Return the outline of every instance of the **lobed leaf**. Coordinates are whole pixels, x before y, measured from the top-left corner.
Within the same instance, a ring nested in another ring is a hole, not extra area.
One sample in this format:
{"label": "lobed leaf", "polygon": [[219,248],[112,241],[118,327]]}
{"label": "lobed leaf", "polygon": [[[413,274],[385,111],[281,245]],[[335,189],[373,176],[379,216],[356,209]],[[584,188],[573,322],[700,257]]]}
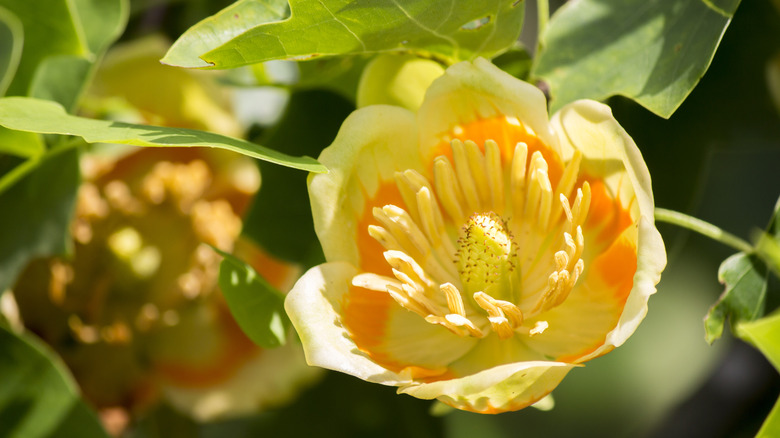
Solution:
{"label": "lobed leaf", "polygon": [[69,437],[76,436],[86,438],[108,438],[108,434],[104,431],[95,415],[81,399],[76,384],[56,355],[40,342],[29,336],[19,335],[0,325],[0,374],[0,436],[7,437],[44,438]]}
{"label": "lobed leaf", "polygon": [[291,323],[284,310],[284,295],[269,284],[250,266],[233,256],[215,248],[213,249],[225,258],[220,264],[219,285],[226,300],[233,316],[242,329],[252,341],[264,348],[274,348],[285,344]]}
{"label": "lobed leaf", "polygon": [[[739,323],[736,327],[736,334],[742,339],[757,347],[772,364],[776,369],[780,370],[780,313],[774,314],[754,321]],[[780,401],[779,399],[756,436],[762,438],[767,437],[775,437],[780,436]]]}
{"label": "lobed leaf", "polygon": [[171,147],[215,147],[241,153],[262,160],[285,166],[312,172],[326,172],[326,168],[310,157],[293,157],[244,140],[192,129],[151,126],[85,118],[67,114],[63,107],[54,102],[31,98],[19,97],[0,98],[0,125],[14,130],[50,134],[74,135],[79,136],[89,143],[113,143],[152,147],[166,146]]}
{"label": "lobed leaf", "polygon": [[629,97],[658,115],[667,118],[675,111],[693,89],[706,71],[740,0],[674,0],[658,1],[636,0],[581,0],[568,3],[559,9],[552,19],[543,37],[543,45],[532,74],[547,82],[550,88],[552,113],[574,100],[586,98],[600,101],[617,94]]}
{"label": "lobed leaf", "polygon": [[754,320],[763,316],[767,289],[767,269],[763,262],[755,255],[750,255],[743,253],[738,253],[726,259],[721,265],[718,274],[719,281],[725,285],[725,290],[718,300],[712,307],[705,318],[705,335],[707,342],[712,343],[721,336],[726,318],[730,319],[732,327],[741,322]]}
{"label": "lobed leaf", "polygon": [[[414,51],[452,63],[481,56],[491,58],[501,53],[514,44],[521,32],[524,8],[522,0],[490,0],[475,2],[458,2],[454,0],[394,0],[383,2],[368,0],[290,0],[290,17],[284,20],[266,21],[270,16],[237,15],[234,21],[226,20],[224,14],[193,30],[194,35],[206,36],[207,52],[203,45],[188,43],[194,37],[185,33],[183,43],[176,42],[162,62],[184,67],[205,67],[230,68],[277,59],[302,60],[324,56],[396,51]],[[207,38],[210,33],[231,35],[244,31],[226,42],[219,38]]]}

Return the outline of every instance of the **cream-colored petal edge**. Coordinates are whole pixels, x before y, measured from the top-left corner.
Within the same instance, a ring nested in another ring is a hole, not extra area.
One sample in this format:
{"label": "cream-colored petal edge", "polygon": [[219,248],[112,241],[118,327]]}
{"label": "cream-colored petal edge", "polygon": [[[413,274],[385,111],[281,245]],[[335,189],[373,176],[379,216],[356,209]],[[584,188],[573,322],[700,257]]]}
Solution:
{"label": "cream-colored petal edge", "polygon": [[449,131],[456,125],[476,120],[502,116],[515,117],[532,130],[546,144],[557,152],[557,139],[549,124],[545,97],[539,89],[506,73],[483,58],[478,58],[472,62],[465,61],[449,67],[442,76],[432,83],[418,112],[421,140],[423,147],[434,147],[438,142],[438,138],[441,134]]}
{"label": "cream-colored petal edge", "polygon": [[416,383],[399,388],[398,392],[408,394],[421,399],[436,399],[459,409],[483,413],[497,413],[521,409],[537,402],[552,391],[575,365],[558,362],[535,361],[513,363],[497,366],[465,377],[428,383]]}
{"label": "cream-colored petal edge", "polygon": [[364,209],[366,195],[371,196],[376,193],[382,181],[392,181],[395,171],[420,168],[420,157],[414,113],[402,108],[384,105],[374,105],[354,111],[343,123],[333,143],[322,152],[317,160],[330,170],[325,174],[310,174],[308,185],[315,229],[328,261],[348,261],[356,266],[360,264],[356,241],[358,220]]}
{"label": "cream-colored petal edge", "polygon": [[332,262],[323,264],[310,269],[299,279],[286,297],[285,308],[301,340],[306,358],[308,364],[349,374],[367,381],[394,386],[410,383],[411,379],[390,371],[377,364],[361,353],[340,321],[341,303],[348,292],[351,281],[358,271],[353,265],[343,262]]}
{"label": "cream-colored petal edge", "polygon": [[[587,100],[580,100],[567,105],[554,115],[551,122],[553,127],[559,134],[561,148],[565,156],[578,148],[586,159],[599,160],[620,160],[631,184],[631,188],[638,204],[637,270],[634,276],[634,283],[617,326],[608,333],[604,345],[579,361],[583,362],[600,355],[612,348],[621,345],[635,330],[646,314],[649,296],[655,293],[661,274],[666,264],[666,254],[662,238],[654,224],[654,206],[650,174],[638,148],[631,138],[614,118],[609,107],[598,102]],[[592,175],[596,177],[608,177],[611,175]],[[609,166],[605,166],[604,170],[609,170]]]}

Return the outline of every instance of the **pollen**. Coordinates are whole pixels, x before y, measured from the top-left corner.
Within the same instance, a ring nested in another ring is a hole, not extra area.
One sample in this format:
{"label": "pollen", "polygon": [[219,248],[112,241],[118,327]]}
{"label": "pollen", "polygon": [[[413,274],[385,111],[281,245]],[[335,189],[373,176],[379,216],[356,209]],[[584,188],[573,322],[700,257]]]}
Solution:
{"label": "pollen", "polygon": [[376,223],[368,226],[367,232],[385,248],[384,256],[392,271],[392,277],[363,272],[352,279],[353,285],[389,294],[403,308],[417,314],[429,323],[439,325],[460,336],[482,338],[494,333],[502,340],[518,336],[543,336],[549,325],[544,316],[546,312],[564,303],[574,289],[586,267],[582,258],[585,242],[582,226],[587,216],[591,189],[586,181],[577,185],[582,155],[576,151],[554,182],[550,178],[550,165],[541,149],[533,150],[525,143],[517,143],[503,159],[501,150],[508,147],[490,139],[480,145],[472,141],[452,140],[450,157],[443,155],[434,158],[431,179],[412,169],[396,173],[395,180],[405,205],[386,205],[372,210]]}

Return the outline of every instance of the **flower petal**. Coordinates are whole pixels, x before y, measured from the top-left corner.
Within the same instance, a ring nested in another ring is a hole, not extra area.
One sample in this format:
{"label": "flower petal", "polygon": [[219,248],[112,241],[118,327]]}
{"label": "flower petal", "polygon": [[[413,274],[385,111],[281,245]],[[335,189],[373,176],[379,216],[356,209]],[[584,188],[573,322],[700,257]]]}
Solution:
{"label": "flower petal", "polygon": [[401,387],[398,392],[408,394],[421,399],[437,399],[456,408],[481,413],[497,413],[516,410],[529,406],[549,394],[575,365],[558,362],[536,361],[527,361],[501,365],[465,377],[428,383],[417,383]]}
{"label": "flower petal", "polygon": [[333,262],[313,268],[302,277],[287,297],[285,307],[302,340],[309,364],[344,372],[369,381],[391,385],[405,379],[441,376],[448,372],[447,365],[465,354],[476,343],[476,339],[459,337],[442,327],[428,323],[417,315],[399,306],[386,294],[355,287],[350,284],[358,269],[347,263]]}
{"label": "flower petal", "polygon": [[[514,117],[531,130],[547,145],[557,149],[557,140],[548,122],[545,97],[539,89],[527,83],[518,80],[482,58],[479,58],[473,62],[462,62],[448,68],[443,76],[433,82],[418,113],[421,137],[421,144],[424,149],[435,147],[441,138],[457,125],[466,124],[482,119],[489,119],[497,117]],[[423,153],[427,156],[430,151],[425,149]]]}
{"label": "flower petal", "polygon": [[350,287],[351,280],[357,273],[357,269],[349,263],[333,262],[320,265],[309,270],[302,276],[289,293],[285,301],[285,308],[302,342],[308,364],[338,371],[358,377],[365,380],[388,385],[396,385],[407,383],[410,379],[390,371],[378,365],[360,352],[341,322],[341,304]]}
{"label": "flower petal", "polygon": [[[382,187],[389,187],[395,191],[394,174],[399,169],[417,169],[421,168],[414,114],[402,108],[382,105],[375,105],[357,110],[346,119],[332,145],[324,150],[318,160],[330,170],[328,174],[309,175],[309,192],[316,232],[328,261],[347,261],[356,266],[362,266],[357,241],[359,232],[372,242],[365,229],[360,229],[356,219],[371,213],[371,207],[366,200],[377,197]],[[381,250],[377,256],[381,258]]]}
{"label": "flower petal", "polygon": [[598,202],[609,204],[611,198],[616,207],[609,220],[609,232],[599,231],[603,246],[598,251],[606,251],[618,241],[628,226],[627,221],[619,219],[621,211],[626,211],[637,226],[636,249],[636,269],[631,290],[617,325],[607,334],[603,345],[577,360],[584,361],[602,354],[623,343],[634,331],[647,312],[647,301],[654,292],[666,263],[666,255],[662,239],[654,224],[654,205],[649,172],[636,145],[614,118],[608,106],[593,101],[581,100],[566,106],[553,116],[551,124],[559,134],[561,150],[566,160],[578,149],[583,155],[581,173],[596,181],[603,180],[603,193],[595,189],[588,226],[606,207],[599,206]]}

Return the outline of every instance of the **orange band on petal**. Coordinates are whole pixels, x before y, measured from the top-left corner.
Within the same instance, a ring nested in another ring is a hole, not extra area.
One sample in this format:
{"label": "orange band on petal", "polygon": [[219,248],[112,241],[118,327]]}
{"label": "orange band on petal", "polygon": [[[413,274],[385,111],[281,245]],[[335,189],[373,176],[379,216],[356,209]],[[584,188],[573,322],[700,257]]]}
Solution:
{"label": "orange band on petal", "polygon": [[382,275],[392,276],[392,271],[383,255],[385,249],[377,240],[370,236],[367,230],[369,225],[374,225],[379,224],[374,217],[373,212],[374,207],[383,207],[387,205],[405,206],[403,199],[394,181],[386,181],[381,183],[377,193],[370,197],[367,197],[364,209],[357,225],[357,242],[360,258],[360,267],[363,272],[370,272]]}
{"label": "orange band on petal", "polygon": [[608,245],[621,235],[623,231],[634,223],[628,210],[620,205],[619,201],[609,193],[608,188],[601,179],[589,178],[584,178],[589,181],[591,192],[591,201],[587,219],[585,223],[586,233],[589,229],[596,230],[596,243],[599,245]]}
{"label": "orange band on petal", "polygon": [[552,151],[534,135],[528,132],[524,126],[516,119],[511,122],[505,116],[487,119],[481,119],[457,126],[449,132],[443,134],[440,142],[433,150],[430,158],[443,155],[452,161],[452,150],[449,142],[455,139],[463,141],[470,140],[475,142],[480,148],[484,148],[485,141],[492,140],[496,142],[500,148],[502,162],[511,163],[514,153],[515,147],[520,142],[526,143],[528,147],[528,155],[531,156],[536,150],[541,152],[549,167],[548,172],[551,181],[555,185],[560,178],[563,170],[563,166],[558,155]]}

